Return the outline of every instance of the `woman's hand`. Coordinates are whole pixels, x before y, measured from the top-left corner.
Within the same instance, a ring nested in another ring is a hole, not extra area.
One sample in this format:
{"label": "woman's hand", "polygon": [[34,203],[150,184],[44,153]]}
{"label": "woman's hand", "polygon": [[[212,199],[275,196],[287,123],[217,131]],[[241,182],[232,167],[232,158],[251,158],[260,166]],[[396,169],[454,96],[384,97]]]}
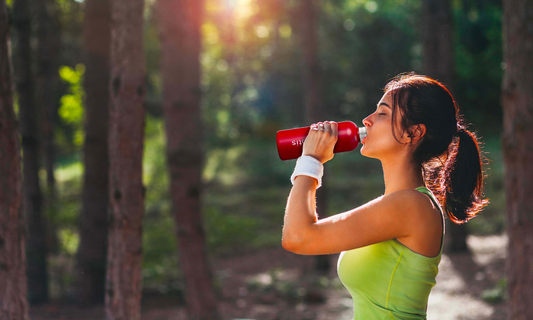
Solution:
{"label": "woman's hand", "polygon": [[311,129],[303,144],[303,155],[311,156],[324,163],[332,159],[334,155],[333,150],[338,138],[338,126],[336,122],[330,121],[324,121],[311,125]]}

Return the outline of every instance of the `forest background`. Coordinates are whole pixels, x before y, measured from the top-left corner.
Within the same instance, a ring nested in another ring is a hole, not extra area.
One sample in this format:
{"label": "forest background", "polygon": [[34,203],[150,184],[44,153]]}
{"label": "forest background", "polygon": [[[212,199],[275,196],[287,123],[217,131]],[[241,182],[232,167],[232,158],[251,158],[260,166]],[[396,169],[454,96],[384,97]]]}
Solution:
{"label": "forest background", "polygon": [[[279,247],[284,208],[290,187],[289,177],[294,165],[293,161],[279,161],[274,137],[277,130],[308,125],[305,118],[301,40],[298,36],[301,16],[298,1],[222,0],[206,0],[204,19],[201,26],[202,45],[201,64],[202,117],[204,126],[202,149],[204,153],[202,210],[209,258],[226,257]],[[317,26],[325,119],[337,121],[350,120],[361,126],[361,120],[373,111],[387,81],[399,73],[413,71],[424,74],[423,59],[422,1],[383,0],[379,1],[347,0],[320,1],[316,22]],[[84,128],[86,95],[84,85],[85,65],[82,39],[85,4],[83,0],[56,0],[54,12],[60,49],[56,54],[57,71],[60,81],[54,92],[58,105],[53,117],[53,132],[56,154],[53,166],[55,185],[47,183],[46,167],[39,171],[43,194],[51,194],[50,187],[55,188],[54,206],[45,201],[49,251],[47,259],[51,299],[66,301],[73,299],[75,282],[75,259],[80,240],[79,223],[82,209]],[[466,224],[470,235],[499,235],[505,231],[505,203],[503,170],[500,141],[503,125],[500,87],[505,66],[502,56],[502,3],[496,0],[453,0],[452,5],[455,76],[453,90],[460,109],[470,126],[482,139],[489,164],[484,194],[492,200],[482,215]],[[144,51],[146,59],[145,138],[143,164],[143,181],[146,188],[142,243],[144,255],[142,265],[143,288],[147,292],[182,295],[184,288],[171,209],[164,123],[159,35],[153,0],[146,0],[144,12]],[[384,189],[380,164],[354,151],[337,155],[326,167],[328,178],[328,204],[323,215],[345,211],[379,196]],[[15,95],[15,111],[18,112],[18,99]],[[13,44],[16,50],[17,39],[15,34]],[[9,8],[13,1],[6,1]]]}

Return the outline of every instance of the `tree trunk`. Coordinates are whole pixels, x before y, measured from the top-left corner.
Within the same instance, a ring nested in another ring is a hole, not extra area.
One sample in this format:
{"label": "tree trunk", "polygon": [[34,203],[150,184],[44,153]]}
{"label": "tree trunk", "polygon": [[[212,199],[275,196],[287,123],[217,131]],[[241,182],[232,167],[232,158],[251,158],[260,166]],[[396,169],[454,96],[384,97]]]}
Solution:
{"label": "tree trunk", "polygon": [[47,176],[46,200],[43,212],[46,212],[47,222],[47,241],[49,252],[57,252],[58,248],[58,243],[55,223],[57,208],[57,199],[54,172],[55,155],[54,134],[54,128],[58,106],[59,94],[58,56],[60,51],[60,37],[57,36],[60,31],[57,18],[57,8],[54,0],[41,0],[35,2],[36,13],[38,43],[37,58],[37,101],[42,115],[40,123],[42,135],[42,151],[44,151],[44,157]]}
{"label": "tree trunk", "polygon": [[[303,56],[303,66],[302,75],[304,91],[305,115],[306,125],[327,120],[325,117],[325,108],[323,104],[322,74],[319,55],[318,33],[317,28],[318,21],[317,6],[317,2],[313,0],[301,0],[301,8],[300,31],[299,31]],[[328,215],[327,210],[327,175],[324,174],[321,188],[317,190],[317,209],[323,217]],[[328,255],[318,255],[315,261],[315,270],[321,272],[328,272],[331,267],[330,259]]]}
{"label": "tree trunk", "polygon": [[0,319],[13,320],[29,320],[29,310],[27,300],[27,285],[25,259],[25,230],[24,218],[21,205],[21,181],[20,154],[18,126],[14,111],[12,98],[13,88],[11,73],[11,63],[8,52],[9,44],[8,32],[9,28],[5,1],[0,1],[0,151],[0,190]]}
{"label": "tree trunk", "polygon": [[42,197],[38,173],[40,153],[39,144],[39,135],[36,105],[34,101],[34,85],[31,67],[33,63],[30,44],[31,36],[30,5],[27,0],[15,0],[13,7],[14,26],[17,31],[15,70],[16,87],[19,99],[19,112],[20,128],[22,139],[23,161],[23,194],[24,208],[28,231],[27,235],[27,267],[29,298],[30,303],[35,304],[48,301],[48,289],[46,233],[42,216]]}
{"label": "tree trunk", "polygon": [[80,244],[77,255],[77,294],[78,302],[85,305],[104,302],[108,229],[109,166],[108,145],[109,103],[111,24],[111,5],[109,0],[85,0],[84,42],[86,70],[84,82],[86,95],[85,107],[85,130],[86,134],[84,152],[85,167],[83,197],[83,206],[80,224]]}
{"label": "tree trunk", "polygon": [[509,238],[508,251],[506,262],[509,298],[507,302],[508,320],[530,319],[533,312],[533,231],[533,205],[531,177],[533,169],[533,53],[533,0],[504,0],[503,4],[504,8],[503,27],[505,72],[502,87],[502,96],[504,116],[503,148],[505,171],[507,230]]}
{"label": "tree trunk", "polygon": [[[450,0],[423,0],[424,29],[423,40],[423,51],[424,71],[427,75],[440,81],[453,93],[455,82],[455,71],[453,34],[453,20]],[[446,250],[450,252],[464,252],[468,251],[466,240],[468,233],[466,224],[458,225],[446,219],[446,230],[449,236],[449,242],[446,246]]]}
{"label": "tree trunk", "polygon": [[186,282],[186,294],[187,306],[190,318],[197,320],[220,319],[217,309],[217,300],[213,289],[211,272],[206,255],[206,244],[201,211],[201,196],[202,192],[201,175],[203,166],[202,127],[200,101],[201,97],[199,56],[201,48],[201,38],[200,29],[203,13],[204,1],[196,0],[158,0],[157,7],[159,22],[162,60],[161,69],[163,80],[164,106],[167,141],[167,157],[171,182],[172,208],[175,219],[181,265]]}
{"label": "tree trunk", "polygon": [[302,72],[304,89],[305,115],[306,120],[309,124],[320,121],[324,121],[325,111],[324,113],[322,83],[322,75],[319,56],[317,22],[317,5],[315,0],[307,0],[301,2],[301,27],[300,25],[301,44],[303,56],[303,68]]}
{"label": "tree trunk", "polygon": [[110,160],[109,190],[111,210],[109,228],[108,259],[106,281],[106,319],[111,320],[117,319],[139,320],[141,315],[140,306],[142,287],[141,265],[142,259],[142,223],[144,212],[144,200],[145,192],[142,181],[142,165],[144,138],[144,112],[143,103],[145,95],[145,62],[143,50],[143,0],[114,0],[112,4],[111,60],[109,152]]}
{"label": "tree trunk", "polygon": [[454,85],[455,71],[453,33],[453,19],[450,0],[423,0],[424,31],[423,34],[423,62],[424,72],[429,76],[438,80],[443,83],[449,88],[453,88]]}

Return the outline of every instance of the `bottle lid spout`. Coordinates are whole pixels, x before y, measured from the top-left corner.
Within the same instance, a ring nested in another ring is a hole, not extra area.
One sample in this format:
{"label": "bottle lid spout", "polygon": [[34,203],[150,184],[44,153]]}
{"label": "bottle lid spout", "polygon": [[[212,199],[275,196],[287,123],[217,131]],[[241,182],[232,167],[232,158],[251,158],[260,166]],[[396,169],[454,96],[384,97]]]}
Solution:
{"label": "bottle lid spout", "polygon": [[367,135],[367,128],[365,127],[360,127],[358,132],[360,141],[362,141]]}

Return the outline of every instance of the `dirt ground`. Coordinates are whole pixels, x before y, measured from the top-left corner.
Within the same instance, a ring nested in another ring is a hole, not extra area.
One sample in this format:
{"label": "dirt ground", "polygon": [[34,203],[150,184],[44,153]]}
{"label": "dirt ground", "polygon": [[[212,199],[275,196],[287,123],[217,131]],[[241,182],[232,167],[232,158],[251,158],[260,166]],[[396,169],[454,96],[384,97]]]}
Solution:
{"label": "dirt ground", "polygon": [[[336,275],[336,264],[338,255],[331,256],[332,271],[322,276],[313,272],[314,258],[295,255],[284,251],[281,247],[221,258],[214,261],[214,272],[217,286],[219,290],[219,308],[224,320],[346,320],[353,319],[352,301],[348,293],[342,286]],[[489,303],[480,297],[490,290],[495,289],[504,275],[507,238],[504,234],[494,236],[470,236],[467,243],[473,254],[443,254],[436,285],[433,289],[429,299],[427,320],[479,320],[502,320],[506,318],[505,301],[498,300],[497,290],[493,290],[492,295],[496,302]],[[104,319],[103,306],[82,309],[74,306],[52,303],[31,308],[31,320],[89,320]],[[160,296],[147,296],[143,299],[142,320],[187,320],[182,301],[178,297]]]}

